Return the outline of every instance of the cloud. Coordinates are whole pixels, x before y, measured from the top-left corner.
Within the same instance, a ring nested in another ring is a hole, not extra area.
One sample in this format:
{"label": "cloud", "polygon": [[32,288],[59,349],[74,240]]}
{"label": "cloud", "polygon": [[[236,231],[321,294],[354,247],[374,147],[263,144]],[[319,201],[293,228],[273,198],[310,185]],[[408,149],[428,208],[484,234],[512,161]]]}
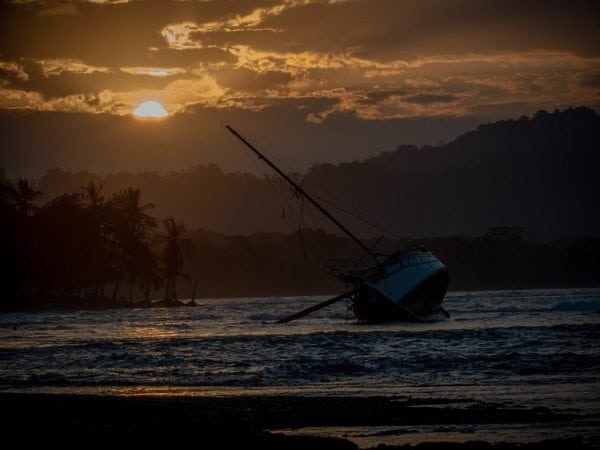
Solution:
{"label": "cloud", "polygon": [[164,77],[169,77],[178,74],[185,73],[185,70],[181,68],[149,67],[123,67],[119,69],[123,72],[128,73],[134,75],[144,75],[163,78]]}
{"label": "cloud", "polygon": [[283,85],[292,80],[292,76],[288,73],[280,71],[266,71],[262,73],[258,73],[243,67],[237,69],[228,67],[216,72],[216,80],[221,86],[236,90],[246,91],[250,91],[268,89],[274,89]]}
{"label": "cloud", "polygon": [[[90,66],[75,60],[22,60],[18,62],[0,63],[0,77],[5,80],[5,87],[27,91],[37,94],[36,98],[50,99],[75,95],[87,95],[109,90],[162,89],[171,82],[186,75],[182,69],[162,68],[117,68],[113,69]],[[169,76],[159,77],[155,76],[151,73],[152,69],[165,72]],[[40,109],[46,109],[48,105],[40,106]],[[36,108],[35,103],[27,106]]]}
{"label": "cloud", "polygon": [[445,103],[450,103],[459,100],[459,97],[454,95],[444,94],[416,94],[404,98],[404,102],[420,104]]}
{"label": "cloud", "polygon": [[[169,2],[148,1],[117,4],[99,4],[82,2],[77,4],[78,15],[42,15],[48,8],[46,3],[33,2],[25,5],[6,3],[0,3],[0,25],[7,38],[0,40],[0,53],[3,59],[25,58],[40,59],[74,59],[84,61],[88,64],[101,66],[146,65],[148,57],[148,48],[161,45],[163,40],[158,31],[170,20],[176,20],[182,17],[178,12],[169,10]],[[70,2],[52,3],[54,9]]]}
{"label": "cloud", "polygon": [[[20,108],[42,109],[38,107],[43,103],[43,99],[41,95],[37,93],[18,89],[14,89],[2,87],[0,90],[0,108],[11,109]],[[35,105],[35,108],[31,107]]]}
{"label": "cloud", "polygon": [[328,99],[321,110],[306,109],[303,120],[320,124],[348,113],[362,120],[384,120],[414,116],[467,115],[486,105],[525,104],[548,108],[566,104],[600,104],[596,73],[600,70],[599,7],[597,2],[578,0],[565,2],[535,0],[527,3],[429,0],[355,0],[351,1],[295,0],[200,1],[150,0],[123,3],[61,2],[0,3],[0,23],[7,37],[0,42],[0,97],[6,96],[5,103],[31,109],[65,108],[76,110],[128,114],[133,103],[144,94],[161,100],[170,111],[185,111],[195,104],[225,109],[261,110],[287,98],[309,104],[315,99]]}
{"label": "cloud", "polygon": [[585,88],[598,89],[600,88],[600,69],[591,70],[578,73],[573,76],[573,79],[576,84]]}
{"label": "cloud", "polygon": [[152,64],[158,64],[169,67],[187,67],[193,65],[207,65],[234,64],[237,59],[232,55],[230,51],[212,47],[208,48],[188,48],[175,50],[167,47],[157,48],[151,47],[148,51],[148,62]]}
{"label": "cloud", "polygon": [[81,74],[91,74],[96,72],[107,73],[110,69],[106,67],[93,66],[77,60],[71,59],[51,59],[45,60],[41,60],[35,61],[40,67],[44,76],[48,77],[60,75],[66,72]]}
{"label": "cloud", "polygon": [[570,51],[580,55],[600,55],[600,45],[597,38],[599,5],[592,1],[575,1],[568,4],[556,1],[543,2],[533,1],[516,6],[507,2],[484,3],[474,0],[463,0],[459,4],[438,0],[423,1],[409,0],[401,1],[372,0],[345,2],[305,1],[284,1],[264,7],[257,7],[249,12],[225,15],[215,20],[191,21],[170,25],[174,32],[168,35],[174,46],[198,46],[211,45],[221,47],[245,45],[259,51],[288,52],[314,52],[321,53],[347,51],[358,58],[383,62],[399,59],[413,59],[430,54],[455,54],[513,51]]}
{"label": "cloud", "polygon": [[21,64],[13,61],[0,61],[0,80],[1,80],[9,84],[15,81],[20,82],[27,81],[29,77],[23,68]]}
{"label": "cloud", "polygon": [[79,10],[76,4],[72,3],[59,3],[57,4],[51,4],[43,8],[38,10],[37,14],[40,16],[74,16],[79,14]]}

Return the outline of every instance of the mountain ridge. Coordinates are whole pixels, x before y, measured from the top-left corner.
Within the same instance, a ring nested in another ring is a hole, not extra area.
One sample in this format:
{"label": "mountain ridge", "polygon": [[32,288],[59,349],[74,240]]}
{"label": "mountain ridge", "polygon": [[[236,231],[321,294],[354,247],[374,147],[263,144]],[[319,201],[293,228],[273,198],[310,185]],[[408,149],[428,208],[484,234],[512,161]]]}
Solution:
{"label": "mountain ridge", "polygon": [[[535,116],[483,124],[446,144],[420,147],[401,145],[395,150],[359,161],[313,165],[305,174],[295,174],[296,178],[360,236],[374,236],[381,231],[362,222],[375,222],[396,235],[411,237],[461,235],[480,235],[493,226],[517,225],[546,240],[566,236],[598,236],[600,232],[600,213],[595,205],[600,192],[600,118],[592,109],[580,107],[549,113],[540,110]],[[147,172],[98,175],[87,171],[71,172],[53,168],[37,179],[37,186],[48,198],[77,189],[91,181],[103,184],[105,193],[109,194],[130,185],[140,187],[145,197],[157,205],[157,216],[174,216],[182,218],[190,228],[204,228],[230,234],[249,234],[261,231],[289,232],[301,226],[323,226],[330,232],[325,219],[310,220],[314,211],[300,214],[301,204],[285,184],[275,176],[267,177],[238,172],[224,172],[218,166],[208,164],[170,173]],[[346,215],[343,210],[359,211],[363,221]]]}

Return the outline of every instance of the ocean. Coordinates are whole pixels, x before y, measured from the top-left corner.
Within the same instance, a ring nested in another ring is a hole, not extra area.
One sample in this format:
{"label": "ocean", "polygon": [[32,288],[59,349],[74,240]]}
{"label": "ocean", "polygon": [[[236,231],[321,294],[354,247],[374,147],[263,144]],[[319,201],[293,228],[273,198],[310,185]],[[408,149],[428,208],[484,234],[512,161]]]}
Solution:
{"label": "ocean", "polygon": [[[0,314],[0,392],[74,393],[132,395],[237,395],[394,396],[432,401],[448,399],[521,408],[542,407],[560,411],[581,411],[580,423],[543,425],[527,431],[526,440],[577,435],[600,437],[600,288],[551,290],[450,292],[443,303],[452,318],[426,323],[357,324],[344,301],[290,324],[274,324],[270,322],[327,298],[323,297],[278,297],[199,300],[197,307],[20,313]],[[369,444],[377,443],[377,436],[390,436],[391,430],[357,427],[306,430],[302,432],[349,436]],[[524,438],[523,432],[506,425],[477,430],[490,440]],[[432,433],[440,439],[472,434],[465,426]],[[410,442],[411,430],[398,431],[394,443]]]}

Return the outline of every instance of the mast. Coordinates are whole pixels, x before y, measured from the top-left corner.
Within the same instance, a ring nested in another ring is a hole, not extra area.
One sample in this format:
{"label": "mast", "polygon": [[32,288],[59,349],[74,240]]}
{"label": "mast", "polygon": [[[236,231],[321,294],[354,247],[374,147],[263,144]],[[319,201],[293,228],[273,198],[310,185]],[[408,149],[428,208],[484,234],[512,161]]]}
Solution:
{"label": "mast", "polygon": [[368,247],[333,216],[326,210],[315,200],[299,185],[290,178],[273,163],[235,130],[230,126],[226,124],[225,127],[236,137],[255,153],[259,158],[267,163],[270,167],[293,187],[295,191],[302,195],[322,213],[345,233],[367,253],[375,259],[376,257],[372,250]]}

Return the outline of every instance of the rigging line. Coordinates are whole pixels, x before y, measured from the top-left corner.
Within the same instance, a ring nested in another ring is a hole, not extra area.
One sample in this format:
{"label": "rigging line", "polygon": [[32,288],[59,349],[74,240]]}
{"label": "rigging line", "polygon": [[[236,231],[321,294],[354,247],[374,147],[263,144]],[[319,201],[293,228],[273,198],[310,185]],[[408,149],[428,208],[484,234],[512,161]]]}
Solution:
{"label": "rigging line", "polygon": [[[397,239],[402,239],[402,237],[390,231],[380,224],[367,219],[368,214],[355,207],[353,208],[354,212],[350,210],[351,208],[342,206],[337,204],[332,201],[313,193],[312,195],[320,200],[325,202],[350,216],[355,218],[364,223],[388,235]],[[341,198],[320,184],[303,175],[302,181],[319,189],[330,196],[336,201],[341,202]],[[266,154],[288,168],[290,170],[295,173],[300,173],[297,169],[278,158],[270,152],[263,150]]]}
{"label": "rigging line", "polygon": [[[304,180],[304,176],[301,171],[282,160],[275,155],[269,151],[261,147],[261,151],[272,159],[275,160],[283,166],[284,166],[291,171],[288,174],[289,177],[292,174],[301,174],[301,180],[297,184],[302,187]],[[258,159],[258,163],[264,165],[262,166],[267,166],[266,162],[262,159]],[[292,191],[295,197],[300,198],[297,191],[294,191],[292,188]],[[281,196],[285,197],[284,193],[285,189],[281,186]],[[248,135],[252,136],[252,133],[248,132]],[[269,175],[263,172],[263,175],[267,176]],[[242,128],[242,131],[247,132]],[[246,156],[250,157],[249,155]]]}
{"label": "rigging line", "polygon": [[319,203],[294,181],[254,146],[230,126],[226,124],[226,128],[239,140],[262,160],[266,163],[278,174],[293,187],[332,222],[359,246],[368,253],[377,261],[377,256],[357,237],[337,219],[326,210]]}
{"label": "rigging line", "polygon": [[261,149],[261,151],[270,157],[278,162],[283,166],[287,167],[292,173],[302,173],[301,171],[282,160],[272,153],[263,149]]}
{"label": "rigging line", "polygon": [[[352,217],[372,227],[377,230],[397,239],[402,239],[402,237],[390,231],[380,224],[371,221],[367,218],[369,215],[355,207],[351,208],[339,205],[330,200],[328,200],[315,194],[311,194],[320,200],[325,202]],[[320,184],[303,175],[302,179],[302,183],[306,182],[311,185],[312,185],[326,193],[338,202],[342,202],[340,198],[332,192]],[[294,173],[301,173],[298,169],[283,161],[272,153],[262,148],[262,152],[286,167]],[[352,208],[354,212],[350,210]]]}
{"label": "rigging line", "polygon": [[[302,171],[280,159],[276,155],[265,149],[267,147],[271,146],[271,147],[275,146],[274,140],[267,135],[261,135],[259,139],[255,133],[243,126],[236,125],[236,129],[237,128],[243,132],[245,136],[249,136],[254,142],[263,142],[259,147],[261,152],[268,156],[272,159],[276,161],[281,165],[284,166],[293,173],[297,173],[302,174]],[[265,162],[261,160],[262,164]],[[276,144],[279,146],[281,144]]]}
{"label": "rigging line", "polygon": [[267,174],[254,158],[253,159],[249,153],[243,152],[244,156],[251,164],[255,169],[258,176],[263,177]]}
{"label": "rigging line", "polygon": [[257,161],[248,154],[244,152],[244,154],[249,160],[256,170],[258,174],[262,175],[262,178],[266,181],[270,188],[272,194],[276,201],[283,205],[284,211],[285,211],[286,206],[292,217],[296,217],[296,212],[290,203],[281,192],[274,184],[269,175],[266,171],[265,168],[260,165],[260,161],[261,160]]}
{"label": "rigging line", "polygon": [[271,188],[274,194],[281,204],[282,203],[285,208],[286,206],[291,215],[294,219],[297,215],[291,203],[287,198],[283,191],[283,187],[280,186],[278,187],[268,174],[264,174],[264,178]]}
{"label": "rigging line", "polygon": [[308,212],[312,219],[314,224],[316,224],[317,228],[323,231],[324,235],[324,239],[323,240],[332,258],[336,257],[336,253],[334,248],[330,241],[330,239],[321,222],[315,212],[311,209],[309,204]]}
{"label": "rigging line", "polygon": [[[379,231],[382,231],[395,237],[394,233],[387,231],[383,225],[372,222],[368,219],[369,215],[355,207],[351,208],[334,203],[332,200],[328,200],[322,197],[317,197],[321,200],[327,202],[331,205],[347,213],[360,220],[364,221],[369,224],[375,224],[380,227]],[[308,178],[307,183],[311,184],[325,192],[335,200],[341,203],[343,202],[339,197],[324,187],[317,183],[309,179]],[[354,212],[350,210],[353,208]],[[316,196],[318,194],[313,194]]]}
{"label": "rigging line", "polygon": [[[372,227],[377,230],[397,239],[403,239],[400,236],[388,230],[383,226],[367,219],[368,215],[357,208],[353,208],[355,212],[350,211],[350,209],[339,205],[330,200],[328,200],[323,197],[313,194],[317,198],[325,202],[352,217]],[[305,182],[314,186],[331,196],[336,201],[341,202],[340,198],[320,184],[303,176],[301,181],[300,186]],[[262,152],[286,167],[294,173],[301,173],[299,170],[283,161],[275,155],[267,150],[262,149]],[[264,161],[260,160],[258,161],[264,164]]]}
{"label": "rigging line", "polygon": [[356,214],[346,209],[327,199],[313,193],[313,196],[321,201],[326,203],[334,207],[348,215],[378,230],[388,235],[397,239],[402,239],[402,237],[386,229],[382,226]]}
{"label": "rigging line", "polygon": [[265,179],[270,188],[270,190],[276,202],[281,203],[281,198],[278,197],[275,187],[271,183],[268,179],[268,175],[265,173],[264,168],[261,167],[258,162],[253,159],[250,155],[244,152],[245,157],[249,160],[251,164],[255,169],[259,179]]}
{"label": "rigging line", "polygon": [[305,246],[304,238],[302,229],[304,221],[304,209],[305,205],[304,198],[302,198],[300,208],[298,230],[300,241],[301,248],[305,265],[305,281],[309,289],[309,293],[312,297],[313,293],[312,285],[310,281],[308,259],[308,255]]}
{"label": "rigging line", "polygon": [[297,214],[291,202],[287,198],[287,190],[282,186],[277,184],[276,180],[271,177],[266,169],[266,163],[262,160],[255,161],[249,154],[245,153],[247,157],[251,159],[262,175],[264,180],[268,183],[275,198],[278,201],[282,204],[285,210],[286,207],[292,217],[295,218]]}

